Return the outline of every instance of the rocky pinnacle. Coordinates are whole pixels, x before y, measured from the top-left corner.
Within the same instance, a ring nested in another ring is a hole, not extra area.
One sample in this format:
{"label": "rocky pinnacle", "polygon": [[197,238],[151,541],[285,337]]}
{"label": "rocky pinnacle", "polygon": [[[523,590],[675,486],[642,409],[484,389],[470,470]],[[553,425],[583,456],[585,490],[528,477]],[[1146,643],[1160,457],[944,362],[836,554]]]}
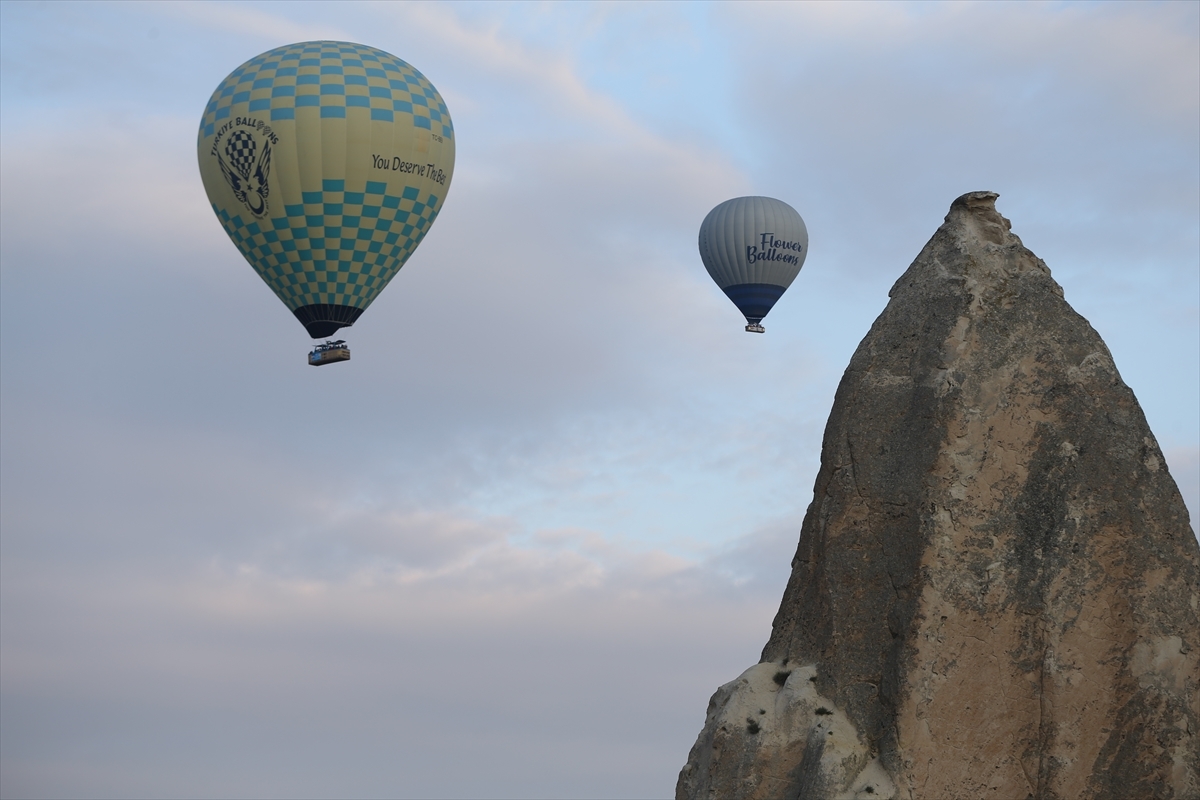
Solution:
{"label": "rocky pinnacle", "polygon": [[1185,505],[1141,410],[1097,332],[1068,305],[1044,262],[1023,246],[995,207],[996,193],[974,191],[955,200],[943,224],[891,290],[889,303],[857,349],[841,381],[825,432],[820,468],[786,589],[760,663],[717,691],[676,789],[679,800],[762,798],[1200,798],[1200,553]]}

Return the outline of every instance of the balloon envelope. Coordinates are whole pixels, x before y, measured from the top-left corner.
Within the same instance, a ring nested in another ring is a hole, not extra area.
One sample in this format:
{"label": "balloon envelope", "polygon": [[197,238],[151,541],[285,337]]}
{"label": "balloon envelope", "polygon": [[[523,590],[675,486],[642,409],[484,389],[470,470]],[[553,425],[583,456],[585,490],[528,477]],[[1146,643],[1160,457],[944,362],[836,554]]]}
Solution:
{"label": "balloon envelope", "polygon": [[803,219],[791,206],[773,198],[753,196],[735,198],[721,203],[709,212],[699,230],[699,248],[702,260],[710,275],[744,315],[751,329],[763,319],[799,273],[808,252],[808,233]]}
{"label": "balloon envelope", "polygon": [[215,90],[202,117],[198,138],[198,158],[203,183],[214,212],[240,252],[315,339],[354,323],[411,256],[442,208],[453,173],[455,150],[453,126],[444,101],[427,79],[409,64],[383,51],[363,45],[329,40],[286,45],[255,57],[233,71]]}

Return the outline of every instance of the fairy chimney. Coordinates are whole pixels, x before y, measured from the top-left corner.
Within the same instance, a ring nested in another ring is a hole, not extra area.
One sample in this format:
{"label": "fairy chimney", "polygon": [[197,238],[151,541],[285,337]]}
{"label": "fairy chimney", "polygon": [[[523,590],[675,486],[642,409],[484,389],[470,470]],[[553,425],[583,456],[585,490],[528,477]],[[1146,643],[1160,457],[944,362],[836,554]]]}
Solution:
{"label": "fairy chimney", "polygon": [[795,798],[1200,798],[1200,552],[1182,498],[1138,404],[1097,332],[1068,305],[1045,263],[1022,245],[995,207],[996,193],[974,191],[955,200],[943,224],[890,292],[890,302],[857,349],[842,379],[826,429],[814,497],[803,523],[790,579],[760,663],[717,691],[676,789],[679,800]]}

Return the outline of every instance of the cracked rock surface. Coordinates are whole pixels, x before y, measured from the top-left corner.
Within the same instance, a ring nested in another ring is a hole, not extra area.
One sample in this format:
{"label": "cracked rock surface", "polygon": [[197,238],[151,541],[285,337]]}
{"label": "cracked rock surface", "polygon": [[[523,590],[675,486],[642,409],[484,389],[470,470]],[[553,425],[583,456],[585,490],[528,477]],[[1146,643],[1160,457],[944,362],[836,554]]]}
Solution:
{"label": "cracked rock surface", "polygon": [[826,429],[820,469],[783,599],[761,662],[718,690],[676,788],[679,800],[754,798],[1200,798],[1200,554],[1185,505],[1132,391],[1123,383],[1102,338],[1068,305],[1045,263],[1027,250],[995,207],[996,193],[974,191],[955,200],[944,223],[890,292],[890,302],[857,349],[842,379]]}

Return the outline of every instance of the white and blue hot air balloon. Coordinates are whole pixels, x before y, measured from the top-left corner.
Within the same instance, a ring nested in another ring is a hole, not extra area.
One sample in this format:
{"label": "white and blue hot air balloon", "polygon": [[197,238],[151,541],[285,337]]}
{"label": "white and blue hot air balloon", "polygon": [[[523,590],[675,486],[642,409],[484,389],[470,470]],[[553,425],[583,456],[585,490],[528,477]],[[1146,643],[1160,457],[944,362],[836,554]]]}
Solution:
{"label": "white and blue hot air balloon", "polygon": [[776,199],[758,196],[731,198],[712,209],[701,224],[699,235],[699,248],[702,260],[711,277],[743,314],[747,320],[746,331],[761,333],[765,330],[760,323],[799,273],[808,252],[808,233],[803,219],[791,206]]}

